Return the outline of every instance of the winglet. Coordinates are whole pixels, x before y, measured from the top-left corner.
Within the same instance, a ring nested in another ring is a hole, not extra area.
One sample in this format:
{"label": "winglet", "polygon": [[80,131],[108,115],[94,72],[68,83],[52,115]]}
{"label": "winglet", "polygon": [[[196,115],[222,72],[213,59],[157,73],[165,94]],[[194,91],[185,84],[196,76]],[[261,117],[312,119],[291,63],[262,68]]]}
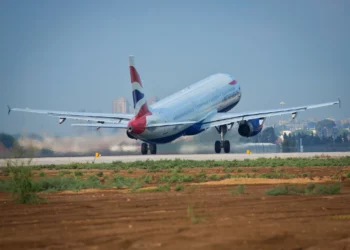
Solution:
{"label": "winglet", "polygon": [[8,115],[10,115],[11,111],[11,107],[8,105],[7,104],[8,111]]}
{"label": "winglet", "polygon": [[338,100],[339,108],[341,108],[341,99],[339,97]]}

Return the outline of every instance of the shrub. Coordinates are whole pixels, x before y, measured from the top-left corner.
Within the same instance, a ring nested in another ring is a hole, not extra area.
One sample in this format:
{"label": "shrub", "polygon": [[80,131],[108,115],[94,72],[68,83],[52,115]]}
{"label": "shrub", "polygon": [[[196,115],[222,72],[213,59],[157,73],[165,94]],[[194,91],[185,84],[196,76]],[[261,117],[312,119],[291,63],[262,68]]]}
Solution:
{"label": "shrub", "polygon": [[315,193],[316,194],[322,194],[329,195],[338,194],[340,192],[341,186],[338,182],[337,184],[327,185],[329,186],[320,185],[316,188]]}
{"label": "shrub", "polygon": [[144,175],[140,177],[140,180],[144,182],[144,183],[148,183],[152,182],[152,176],[148,175]]}
{"label": "shrub", "polygon": [[1,172],[3,176],[9,176],[10,171],[10,167],[6,167],[2,169]]}
{"label": "shrub", "polygon": [[175,186],[175,191],[179,192],[177,191],[183,191],[184,190],[184,186],[179,184]]}
{"label": "shrub", "polygon": [[224,167],[223,170],[224,173],[228,174],[233,172],[234,170],[234,168],[230,167]]}
{"label": "shrub", "polygon": [[205,182],[207,180],[207,176],[205,171],[206,170],[202,169],[201,170],[196,176],[197,180],[200,182]]}
{"label": "shrub", "polygon": [[152,165],[147,168],[147,172],[151,172],[149,173],[156,172],[160,172],[161,170],[161,168],[156,165]]}
{"label": "shrub", "polygon": [[245,190],[245,185],[241,184],[237,186],[237,187],[230,190],[230,194],[244,194]]}
{"label": "shrub", "polygon": [[101,186],[101,182],[97,176],[91,175],[92,176],[88,176],[87,179],[82,181],[82,184],[81,189],[90,188],[100,188]]}
{"label": "shrub", "polygon": [[117,189],[125,187],[130,188],[136,181],[136,179],[135,178],[125,177],[120,175],[116,175],[111,179],[110,179],[108,184],[106,185],[109,186],[119,188]]}
{"label": "shrub", "polygon": [[273,173],[264,173],[260,175],[259,178],[263,178],[272,179],[281,177],[278,175],[280,174]]}
{"label": "shrub", "polygon": [[100,177],[104,177],[102,176],[104,175],[102,171],[101,171],[97,173],[96,176]]}
{"label": "shrub", "polygon": [[101,188],[102,186],[101,182],[97,176],[95,175],[90,175],[92,176],[88,176],[85,180],[81,178],[59,177],[52,177],[39,179],[35,182],[35,186],[37,191],[44,191],[49,192],[56,191],[73,190],[77,191],[82,189],[93,188]]}
{"label": "shrub", "polygon": [[114,161],[113,160],[112,165],[116,166],[121,165],[124,163],[121,161]]}
{"label": "shrub", "polygon": [[189,175],[183,175],[182,178],[182,182],[191,182],[195,180],[195,178],[193,176]]}
{"label": "shrub", "polygon": [[181,177],[177,174],[172,174],[168,179],[169,182],[173,183],[180,182]]}
{"label": "shrub", "polygon": [[238,184],[237,191],[239,194],[243,194],[245,191],[245,185],[241,184],[239,186]]}
{"label": "shrub", "polygon": [[11,190],[11,185],[9,184],[11,184],[9,180],[6,180],[0,179],[0,192],[7,192]]}
{"label": "shrub", "polygon": [[242,170],[243,169],[239,168],[237,170],[238,173],[242,172]]}
{"label": "shrub", "polygon": [[39,177],[45,177],[46,176],[45,172],[40,172],[39,175]]}
{"label": "shrub", "polygon": [[210,176],[210,180],[211,180],[215,181],[220,179],[220,177],[218,175],[214,174]]}
{"label": "shrub", "polygon": [[12,192],[12,197],[14,202],[22,204],[35,204],[39,203],[43,201],[43,199],[39,197],[36,193],[36,191],[35,187],[33,183],[32,176],[31,172],[29,168],[15,167],[10,169],[10,174],[11,178],[10,189]]}
{"label": "shrub", "polygon": [[159,180],[161,182],[169,182],[170,177],[167,175],[160,175]]}
{"label": "shrub", "polygon": [[266,190],[265,193],[266,194],[272,196],[285,195],[289,194],[289,189],[287,185],[286,186],[273,188],[271,189]]}
{"label": "shrub", "polygon": [[228,179],[232,177],[231,174],[227,173],[228,174],[225,174],[223,178],[226,179]]}
{"label": "shrub", "polygon": [[332,184],[327,186],[323,185],[320,185],[310,184],[303,188],[302,187],[292,186],[285,185],[285,186],[269,189],[265,191],[265,194],[274,196],[283,195],[301,194],[308,195],[316,195],[321,194],[330,195],[337,194],[340,192],[341,186],[338,182],[337,184]]}
{"label": "shrub", "polygon": [[130,168],[128,171],[128,174],[132,174],[133,172],[132,168],[131,170]]}
{"label": "shrub", "polygon": [[166,184],[162,185],[158,185],[158,186],[154,188],[144,189],[136,190],[136,192],[142,193],[157,192],[161,192],[170,191],[170,189],[171,189],[169,184]]}
{"label": "shrub", "polygon": [[311,194],[314,190],[316,186],[316,185],[312,183],[307,185],[305,191],[306,189],[306,193]]}
{"label": "shrub", "polygon": [[144,182],[139,180],[135,180],[137,181],[133,184],[132,188],[132,192],[136,192],[136,191],[144,186]]}
{"label": "shrub", "polygon": [[67,171],[59,171],[59,176],[62,176],[70,174],[72,172],[65,170]]}
{"label": "shrub", "polygon": [[81,183],[78,183],[76,179],[71,178],[67,177],[52,177],[48,178],[38,179],[36,182],[36,187],[37,191],[54,191],[73,190],[80,190],[82,187]]}
{"label": "shrub", "polygon": [[187,211],[187,215],[191,222],[195,224],[202,222],[204,222],[204,218],[202,217],[198,217],[195,213],[193,207],[190,205],[188,205]]}
{"label": "shrub", "polygon": [[346,175],[347,178],[350,178],[350,173],[349,171]]}
{"label": "shrub", "polygon": [[182,173],[183,173],[183,168],[181,166],[177,166],[172,169],[168,169],[170,170],[167,172],[175,174]]}
{"label": "shrub", "polygon": [[75,171],[74,174],[74,176],[78,177],[83,176],[83,173],[80,171]]}
{"label": "shrub", "polygon": [[68,169],[75,169],[79,168],[79,165],[81,164],[77,163],[69,163],[71,164],[67,164]]}
{"label": "shrub", "polygon": [[158,185],[156,189],[157,192],[171,191],[169,190],[171,189],[169,184],[165,184],[163,185]]}

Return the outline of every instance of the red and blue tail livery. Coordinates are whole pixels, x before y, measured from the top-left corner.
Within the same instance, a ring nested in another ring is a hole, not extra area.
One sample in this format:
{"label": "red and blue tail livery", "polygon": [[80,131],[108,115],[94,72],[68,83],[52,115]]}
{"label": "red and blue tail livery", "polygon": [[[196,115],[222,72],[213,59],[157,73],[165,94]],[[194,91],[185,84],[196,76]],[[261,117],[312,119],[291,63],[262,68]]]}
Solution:
{"label": "red and blue tail livery", "polygon": [[147,100],[144,93],[143,94],[143,89],[141,79],[135,67],[134,58],[133,56],[130,56],[129,59],[130,76],[132,87],[132,92],[133,102],[136,118],[139,118],[143,116],[150,115],[151,115],[151,112],[150,112],[148,107]]}

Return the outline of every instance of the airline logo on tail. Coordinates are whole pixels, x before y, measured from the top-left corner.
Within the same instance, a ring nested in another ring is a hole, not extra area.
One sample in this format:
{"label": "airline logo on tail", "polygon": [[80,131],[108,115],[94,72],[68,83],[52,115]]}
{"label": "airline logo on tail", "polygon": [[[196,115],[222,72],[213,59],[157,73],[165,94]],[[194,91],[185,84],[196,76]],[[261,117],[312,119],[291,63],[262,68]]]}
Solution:
{"label": "airline logo on tail", "polygon": [[130,74],[132,86],[133,92],[132,90],[134,108],[135,110],[136,119],[141,117],[144,116],[153,114],[149,111],[149,110],[146,99],[144,92],[143,94],[143,89],[141,80],[139,75],[135,67],[134,61],[134,57],[130,55],[129,60],[130,70]]}
{"label": "airline logo on tail", "polygon": [[135,134],[140,134],[144,132],[146,127],[147,122],[146,120],[146,116],[152,115],[148,107],[145,94],[143,93],[143,89],[140,77],[135,67],[134,61],[134,57],[133,56],[129,56],[129,61],[130,73],[132,88],[133,101],[135,113],[135,117],[128,123],[129,132],[131,132]]}

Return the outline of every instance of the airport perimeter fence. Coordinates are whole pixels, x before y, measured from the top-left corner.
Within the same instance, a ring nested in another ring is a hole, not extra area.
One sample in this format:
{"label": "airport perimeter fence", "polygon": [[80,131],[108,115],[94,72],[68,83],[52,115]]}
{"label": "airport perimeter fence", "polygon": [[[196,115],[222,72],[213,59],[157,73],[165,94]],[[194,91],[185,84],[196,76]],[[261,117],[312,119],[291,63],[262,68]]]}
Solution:
{"label": "airport perimeter fence", "polygon": [[280,152],[288,153],[289,152],[349,152],[350,150],[350,145],[341,145],[327,144],[325,145],[319,145],[303,146],[302,148],[298,147],[280,147]]}
{"label": "airport perimeter fence", "polygon": [[236,153],[244,153],[247,151],[245,150],[250,150],[252,154],[257,153],[285,153],[292,152],[290,153],[297,152],[350,152],[350,144],[329,144],[311,145],[303,146],[301,149],[300,146],[294,146],[288,147],[276,144],[266,143],[254,143],[256,144],[245,145],[247,146],[233,148],[233,152]]}

